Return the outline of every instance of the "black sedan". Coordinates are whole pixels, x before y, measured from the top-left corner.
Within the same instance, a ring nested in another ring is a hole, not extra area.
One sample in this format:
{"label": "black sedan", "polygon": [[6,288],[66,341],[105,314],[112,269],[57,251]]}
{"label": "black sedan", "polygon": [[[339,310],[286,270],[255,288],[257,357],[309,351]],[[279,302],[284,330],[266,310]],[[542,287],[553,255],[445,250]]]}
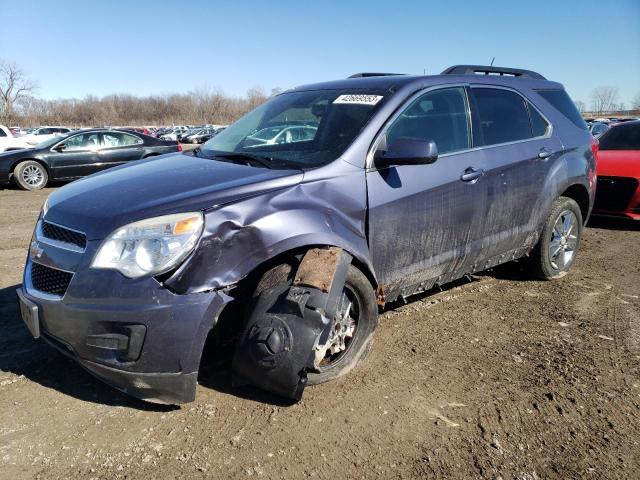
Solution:
{"label": "black sedan", "polygon": [[131,131],[108,129],[91,129],[72,133],[61,137],[56,137],[38,144],[35,148],[12,151],[0,154],[0,184],[5,184],[13,180],[21,188],[27,190],[37,190],[45,187],[50,180],[73,180],[131,161],[182,150],[178,142],[162,140]]}

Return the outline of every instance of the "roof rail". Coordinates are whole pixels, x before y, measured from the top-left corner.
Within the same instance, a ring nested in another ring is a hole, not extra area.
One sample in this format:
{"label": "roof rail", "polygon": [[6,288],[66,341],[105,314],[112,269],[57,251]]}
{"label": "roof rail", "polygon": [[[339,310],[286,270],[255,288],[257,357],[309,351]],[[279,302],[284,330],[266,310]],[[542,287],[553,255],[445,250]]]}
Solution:
{"label": "roof rail", "polygon": [[535,79],[546,80],[545,77],[536,72],[528,70],[513,68],[507,68],[490,66],[472,65],[456,65],[448,68],[441,73],[444,74],[465,75],[482,74],[488,75],[492,74],[502,76],[526,77]]}
{"label": "roof rail", "polygon": [[404,74],[390,73],[380,73],[364,72],[362,73],[357,73],[350,76],[347,78],[360,78],[369,77],[388,76],[402,75]]}

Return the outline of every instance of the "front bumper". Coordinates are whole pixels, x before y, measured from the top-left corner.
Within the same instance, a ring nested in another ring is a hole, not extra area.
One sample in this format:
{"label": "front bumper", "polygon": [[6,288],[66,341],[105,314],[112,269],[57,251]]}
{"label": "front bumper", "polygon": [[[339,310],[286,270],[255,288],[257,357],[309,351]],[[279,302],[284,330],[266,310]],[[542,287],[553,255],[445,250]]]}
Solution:
{"label": "front bumper", "polygon": [[[36,239],[26,263],[23,284],[20,291],[24,297],[37,306],[40,334],[47,342],[62,352],[78,361],[87,370],[105,382],[133,396],[150,401],[175,404],[194,400],[197,376],[201,355],[208,333],[215,325],[219,315],[231,298],[221,291],[213,291],[183,295],[174,294],[153,278],[129,279],[115,271],[88,268],[99,242],[88,242],[84,253],[76,253]],[[64,294],[58,297],[36,290],[30,272],[33,263],[74,273]],[[38,258],[32,258],[33,251],[39,253]]]}

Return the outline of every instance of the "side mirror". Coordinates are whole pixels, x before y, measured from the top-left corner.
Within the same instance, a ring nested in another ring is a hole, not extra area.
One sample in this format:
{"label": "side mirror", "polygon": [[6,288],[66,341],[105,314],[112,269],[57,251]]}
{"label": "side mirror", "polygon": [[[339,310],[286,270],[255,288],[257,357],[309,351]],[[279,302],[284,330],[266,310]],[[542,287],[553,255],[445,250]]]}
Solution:
{"label": "side mirror", "polygon": [[377,151],[374,158],[374,163],[377,168],[381,168],[396,165],[417,165],[434,163],[438,157],[438,153],[436,143],[431,140],[425,140],[406,137],[400,137],[392,143],[386,151]]}
{"label": "side mirror", "polygon": [[60,143],[54,147],[54,150],[61,152],[67,148],[65,144],[64,143]]}

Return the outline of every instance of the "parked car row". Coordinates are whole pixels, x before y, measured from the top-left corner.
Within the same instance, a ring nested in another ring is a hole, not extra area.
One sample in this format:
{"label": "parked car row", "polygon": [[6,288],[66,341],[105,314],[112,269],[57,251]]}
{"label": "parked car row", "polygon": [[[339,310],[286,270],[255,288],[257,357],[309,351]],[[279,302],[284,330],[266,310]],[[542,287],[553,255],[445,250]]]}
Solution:
{"label": "parked car row", "polygon": [[173,140],[185,143],[202,143],[211,138],[227,127],[223,125],[202,125],[200,126],[177,126],[161,128],[154,132],[155,137],[169,140]]}
{"label": "parked car row", "polygon": [[621,125],[631,121],[640,120],[640,119],[632,118],[603,117],[602,117],[598,118],[589,118],[585,119],[590,131],[594,137],[598,138],[611,128],[611,127]]}
{"label": "parked car row", "polygon": [[131,161],[183,150],[177,142],[158,139],[153,137],[129,130],[119,129],[86,129],[59,136],[49,136],[42,142],[33,147],[0,153],[0,184],[6,184],[13,180],[20,188],[27,190],[37,190],[45,187],[50,180],[73,180]]}

